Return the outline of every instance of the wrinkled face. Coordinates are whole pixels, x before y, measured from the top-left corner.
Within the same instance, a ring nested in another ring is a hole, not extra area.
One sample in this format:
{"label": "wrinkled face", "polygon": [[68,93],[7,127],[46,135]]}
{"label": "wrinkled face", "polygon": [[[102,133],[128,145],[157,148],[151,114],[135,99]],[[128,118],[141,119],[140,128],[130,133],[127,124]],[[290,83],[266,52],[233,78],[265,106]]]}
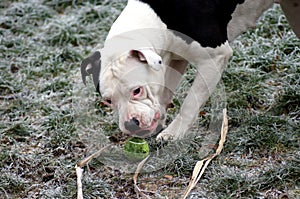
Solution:
{"label": "wrinkled face", "polygon": [[128,57],[125,59],[120,59],[101,69],[100,78],[100,91],[105,103],[113,108],[119,115],[119,126],[122,132],[140,137],[146,137],[161,130],[164,123],[166,106],[164,92],[165,91],[164,84],[164,75],[162,71],[151,68],[146,61],[142,61],[133,57]]}

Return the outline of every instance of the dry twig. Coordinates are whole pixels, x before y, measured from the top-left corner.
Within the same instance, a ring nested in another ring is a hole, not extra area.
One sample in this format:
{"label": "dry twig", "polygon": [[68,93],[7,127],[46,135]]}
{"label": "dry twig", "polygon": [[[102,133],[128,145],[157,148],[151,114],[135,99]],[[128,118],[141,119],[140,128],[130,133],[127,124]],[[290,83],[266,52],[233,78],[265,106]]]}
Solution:
{"label": "dry twig", "polygon": [[145,163],[149,157],[148,155],[146,158],[141,161],[138,165],[133,177],[135,192],[136,190],[137,194],[141,195],[143,199],[144,198],[149,199],[149,197],[143,193],[143,191],[138,187],[137,182],[138,176],[140,172],[140,171]]}
{"label": "dry twig", "polygon": [[191,179],[189,185],[183,195],[182,199],[186,199],[187,197],[191,191],[196,185],[198,181],[199,181],[208,165],[211,161],[214,158],[220,154],[223,148],[225,142],[228,129],[228,124],[227,113],[226,109],[223,109],[223,119],[221,131],[221,136],[218,147],[215,153],[215,154],[212,155],[202,160],[197,162],[194,168],[193,174]]}
{"label": "dry twig", "polygon": [[93,154],[89,156],[83,160],[77,163],[75,167],[76,171],[77,179],[77,199],[83,199],[82,181],[82,175],[84,170],[81,168],[83,167],[87,164],[94,158],[96,158],[106,149],[113,145],[114,144],[110,144],[100,149],[100,150]]}

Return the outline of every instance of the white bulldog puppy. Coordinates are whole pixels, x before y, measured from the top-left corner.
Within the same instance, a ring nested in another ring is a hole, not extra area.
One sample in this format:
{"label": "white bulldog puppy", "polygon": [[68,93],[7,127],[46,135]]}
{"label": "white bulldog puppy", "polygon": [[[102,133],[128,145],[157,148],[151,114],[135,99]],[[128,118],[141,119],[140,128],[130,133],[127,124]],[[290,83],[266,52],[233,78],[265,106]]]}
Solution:
{"label": "white bulldog puppy", "polygon": [[[119,113],[119,126],[122,132],[135,136],[144,137],[159,133],[156,139],[177,139],[183,137],[191,126],[201,107],[213,92],[232,53],[229,42],[248,28],[253,25],[262,12],[272,5],[272,0],[234,0],[230,1],[218,0],[213,1],[209,0],[129,0],[127,5],[112,26],[103,47],[82,62],[81,69],[83,82],[89,74],[93,75],[94,84],[106,103]],[[188,63],[195,65],[197,69],[195,79],[182,105],[179,113],[169,126],[165,128],[166,109],[172,100],[173,94],[179,83]]]}

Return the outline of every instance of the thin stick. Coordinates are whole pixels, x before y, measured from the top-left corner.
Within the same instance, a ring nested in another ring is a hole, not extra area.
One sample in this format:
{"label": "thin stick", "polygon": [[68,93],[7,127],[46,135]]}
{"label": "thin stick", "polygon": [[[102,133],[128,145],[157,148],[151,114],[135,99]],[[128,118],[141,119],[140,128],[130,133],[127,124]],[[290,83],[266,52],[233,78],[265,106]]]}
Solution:
{"label": "thin stick", "polygon": [[148,155],[146,158],[141,161],[138,165],[136,170],[133,176],[134,186],[135,190],[138,194],[142,196],[142,198],[145,198],[149,199],[149,197],[143,193],[141,189],[139,188],[137,184],[138,176],[143,166],[149,157]]}
{"label": "thin stick", "polygon": [[94,158],[96,158],[100,155],[101,155],[102,152],[106,149],[112,146],[113,145],[115,144],[111,144],[109,145],[108,145],[102,148],[98,151],[95,153],[89,156],[83,160],[77,163],[77,167],[78,166],[82,168],[83,167],[90,161]]}
{"label": "thin stick", "polygon": [[96,158],[106,149],[113,145],[114,144],[110,144],[100,149],[100,150],[93,154],[89,156],[83,160],[79,162],[75,165],[77,180],[77,199],[83,199],[82,181],[83,171],[85,171],[81,168],[84,167],[90,161],[94,158]]}
{"label": "thin stick", "polygon": [[77,199],[83,199],[82,183],[82,179],[83,169],[80,167],[76,165],[75,167],[76,171],[77,179]]}
{"label": "thin stick", "polygon": [[226,136],[228,131],[228,124],[227,113],[226,109],[223,109],[223,119],[221,131],[221,136],[218,147],[215,153],[215,154],[212,155],[202,160],[197,162],[194,168],[191,180],[190,181],[189,185],[185,191],[183,195],[182,199],[186,199],[189,194],[191,191],[196,185],[198,181],[199,181],[207,167],[213,158],[214,158],[220,154],[223,148],[224,144],[226,140]]}

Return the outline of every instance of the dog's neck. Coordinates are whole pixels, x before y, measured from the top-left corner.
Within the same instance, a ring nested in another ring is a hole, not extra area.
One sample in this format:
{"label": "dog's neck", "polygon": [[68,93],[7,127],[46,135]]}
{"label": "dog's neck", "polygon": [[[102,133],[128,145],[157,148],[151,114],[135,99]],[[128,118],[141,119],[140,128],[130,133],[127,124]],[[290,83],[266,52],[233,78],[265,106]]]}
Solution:
{"label": "dog's neck", "polygon": [[106,65],[110,65],[111,62],[121,58],[124,54],[124,58],[128,57],[128,53],[132,50],[143,49],[151,49],[161,56],[160,51],[164,45],[166,47],[165,40],[166,42],[167,27],[149,5],[140,1],[136,0],[129,0],[127,5],[112,26],[109,32],[105,42],[104,46],[101,50],[101,55],[102,67],[106,67]]}
{"label": "dog's neck", "polygon": [[129,0],[127,5],[120,15],[117,19],[112,26],[106,39],[110,39],[113,37],[123,33],[133,31],[137,29],[147,29],[151,28],[156,29],[164,29],[168,28],[166,26],[157,15],[149,5],[137,0]]}

